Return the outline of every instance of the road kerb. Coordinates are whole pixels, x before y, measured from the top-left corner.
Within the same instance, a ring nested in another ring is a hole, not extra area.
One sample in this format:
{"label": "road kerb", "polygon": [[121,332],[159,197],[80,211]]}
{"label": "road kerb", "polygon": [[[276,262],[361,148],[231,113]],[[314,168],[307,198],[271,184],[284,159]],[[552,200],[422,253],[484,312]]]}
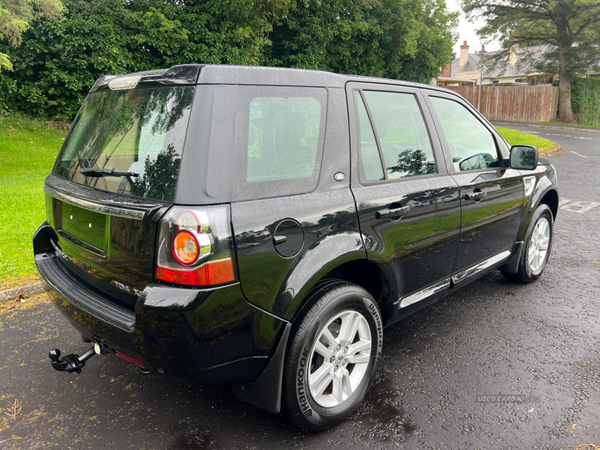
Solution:
{"label": "road kerb", "polygon": [[46,281],[38,281],[36,282],[30,283],[20,286],[18,286],[0,291],[0,303],[3,302],[13,300],[20,295],[27,297],[40,294],[45,291]]}
{"label": "road kerb", "polygon": [[554,147],[550,149],[540,152],[540,156],[545,156],[543,157],[550,156],[561,152],[565,149],[559,144]]}
{"label": "road kerb", "polygon": [[578,131],[583,132],[600,134],[600,129],[580,127],[546,124],[510,122],[494,121],[490,121],[494,126],[509,127],[513,126],[528,127],[541,128],[558,130],[578,132]]}

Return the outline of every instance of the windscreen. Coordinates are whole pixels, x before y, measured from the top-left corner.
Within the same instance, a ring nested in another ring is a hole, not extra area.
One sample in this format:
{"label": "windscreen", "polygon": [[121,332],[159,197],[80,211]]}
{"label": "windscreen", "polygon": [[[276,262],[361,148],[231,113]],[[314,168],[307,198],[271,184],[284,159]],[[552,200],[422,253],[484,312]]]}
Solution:
{"label": "windscreen", "polygon": [[194,91],[194,86],[185,86],[96,92],[91,94],[82,108],[58,157],[54,172],[59,177],[101,190],[144,198],[170,202],[174,199],[181,157]]}

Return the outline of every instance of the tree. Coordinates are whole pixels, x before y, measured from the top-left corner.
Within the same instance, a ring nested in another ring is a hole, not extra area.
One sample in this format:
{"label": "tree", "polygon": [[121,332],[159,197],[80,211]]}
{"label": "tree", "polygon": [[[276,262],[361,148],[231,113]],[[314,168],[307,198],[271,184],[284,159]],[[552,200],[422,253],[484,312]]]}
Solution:
{"label": "tree", "polygon": [[[571,104],[571,86],[576,75],[585,73],[590,70],[597,70],[600,59],[600,0],[463,0],[462,7],[469,17],[479,17],[485,20],[485,25],[478,30],[478,35],[496,39],[502,42],[503,51],[497,53],[497,62],[500,58],[504,62],[508,59],[510,52],[520,48],[520,54],[528,58],[535,70],[550,74],[559,73],[559,119],[563,122],[573,123],[573,116]],[[546,52],[526,51],[536,45],[547,45]]]}
{"label": "tree", "polygon": [[[62,17],[64,11],[64,7],[60,0],[0,0],[0,40],[7,40],[11,46],[15,47],[21,44],[22,39],[22,35],[30,26],[31,21],[41,16],[51,19]],[[12,70],[12,64],[7,54],[0,52],[0,69]]]}
{"label": "tree", "polygon": [[377,76],[421,82],[428,82],[439,73],[441,66],[448,61],[455,36],[453,32],[457,24],[457,13],[448,12],[444,0],[299,0],[290,5],[286,16],[281,18],[271,35],[272,51],[267,57],[267,63],[271,65],[326,70],[343,73]]}

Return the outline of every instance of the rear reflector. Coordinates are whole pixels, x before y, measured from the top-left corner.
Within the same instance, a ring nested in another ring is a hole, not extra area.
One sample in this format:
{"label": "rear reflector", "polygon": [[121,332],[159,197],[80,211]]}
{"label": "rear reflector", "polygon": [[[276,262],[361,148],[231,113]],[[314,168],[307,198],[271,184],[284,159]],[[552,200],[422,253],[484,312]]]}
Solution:
{"label": "rear reflector", "polygon": [[197,269],[189,271],[178,270],[157,266],[157,278],[164,281],[180,284],[200,286],[216,285],[234,281],[235,277],[233,263],[231,258],[207,263]]}
{"label": "rear reflector", "polygon": [[117,355],[118,356],[140,367],[145,368],[145,364],[120,352],[116,350],[114,350]]}

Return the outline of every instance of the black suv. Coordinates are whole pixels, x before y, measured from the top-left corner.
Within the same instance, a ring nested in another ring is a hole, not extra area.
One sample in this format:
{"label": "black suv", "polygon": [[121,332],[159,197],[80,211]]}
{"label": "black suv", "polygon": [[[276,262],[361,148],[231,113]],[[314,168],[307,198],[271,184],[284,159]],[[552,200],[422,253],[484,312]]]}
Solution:
{"label": "black suv", "polygon": [[510,278],[530,283],[541,275],[548,259],[558,203],[555,169],[530,146],[510,147],[482,115],[457,94],[441,88],[398,81],[301,70],[252,67],[185,65],[163,70],[100,78],[94,85],[73,124],[44,187],[48,219],[34,235],[35,260],[56,306],[93,347],[82,356],[50,352],[53,368],[77,373],[94,353],[113,353],[153,373],[185,376],[205,382],[232,382],[236,395],[274,414],[284,408],[298,426],[317,431],[341,422],[359,405],[371,385],[382,347],[383,328],[496,268]]}

